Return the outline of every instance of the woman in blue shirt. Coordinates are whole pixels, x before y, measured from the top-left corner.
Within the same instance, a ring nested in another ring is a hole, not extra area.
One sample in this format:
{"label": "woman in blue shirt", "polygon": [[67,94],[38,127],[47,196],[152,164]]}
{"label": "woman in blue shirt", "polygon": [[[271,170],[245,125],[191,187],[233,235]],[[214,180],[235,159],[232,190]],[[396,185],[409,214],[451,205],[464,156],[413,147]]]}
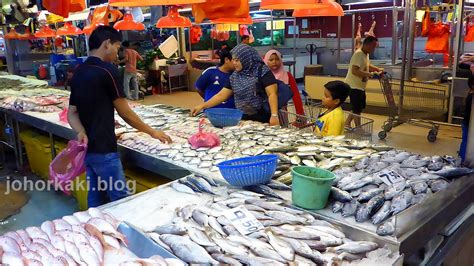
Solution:
{"label": "woman in blue shirt", "polygon": [[[232,62],[232,56],[229,50],[226,49],[221,51],[220,56],[220,67],[211,67],[205,70],[196,82],[195,86],[199,94],[203,97],[204,101],[208,101],[213,97],[220,92],[229,81],[230,76],[235,68]],[[226,101],[214,107],[215,108],[235,108],[234,100],[233,96]]]}

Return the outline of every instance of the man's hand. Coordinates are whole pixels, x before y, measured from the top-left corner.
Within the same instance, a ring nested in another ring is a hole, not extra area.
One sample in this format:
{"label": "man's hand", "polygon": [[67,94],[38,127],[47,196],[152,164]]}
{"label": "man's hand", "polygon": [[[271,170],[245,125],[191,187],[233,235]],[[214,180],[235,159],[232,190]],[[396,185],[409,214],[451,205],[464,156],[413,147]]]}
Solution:
{"label": "man's hand", "polygon": [[276,116],[271,116],[270,120],[269,122],[270,126],[279,126],[280,124],[279,118]]}
{"label": "man's hand", "polygon": [[192,113],[192,116],[196,116],[198,114],[205,108],[204,104],[200,104],[202,105],[199,105],[193,108],[191,115]]}
{"label": "man's hand", "polygon": [[160,140],[163,143],[169,144],[173,142],[172,141],[171,137],[166,134],[162,131],[154,131],[151,135],[152,138]]}
{"label": "man's hand", "polygon": [[84,132],[80,132],[79,134],[78,132],[77,139],[78,141],[83,144],[87,145],[88,143],[88,138],[86,133]]}

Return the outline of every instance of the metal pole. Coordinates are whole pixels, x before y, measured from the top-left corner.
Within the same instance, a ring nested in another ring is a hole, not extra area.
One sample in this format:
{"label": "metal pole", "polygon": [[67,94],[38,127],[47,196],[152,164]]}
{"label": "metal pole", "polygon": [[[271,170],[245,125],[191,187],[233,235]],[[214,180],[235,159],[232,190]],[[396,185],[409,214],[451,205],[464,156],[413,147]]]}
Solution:
{"label": "metal pole", "polygon": [[[464,0],[459,0],[456,10],[456,32],[455,36],[456,38],[454,44],[454,59],[452,69],[452,74],[455,78],[458,70],[459,58],[462,53],[462,47],[464,40],[462,35],[463,29],[464,8],[465,2]],[[452,81],[450,88],[449,100],[448,113],[448,123],[452,123],[453,114],[454,106],[454,98],[453,94],[454,88],[454,84]],[[471,132],[471,126],[469,130]],[[474,136],[473,134],[469,136]]]}
{"label": "metal pole", "polygon": [[[356,15],[354,14],[352,14],[352,54],[354,54],[355,50],[355,34],[356,36],[355,30],[356,32],[355,28],[356,22],[355,23],[356,19]],[[350,6],[349,7],[350,9]]]}
{"label": "metal pole", "polygon": [[273,22],[274,24],[273,13],[273,9],[271,12],[271,47],[274,48],[274,35],[273,31],[274,27]]}
{"label": "metal pole", "polygon": [[338,17],[338,30],[337,34],[338,38],[337,51],[337,64],[341,63],[340,62],[341,50],[341,22],[342,18],[340,17]]}
{"label": "metal pole", "polygon": [[413,62],[414,50],[415,32],[416,14],[415,16],[416,11],[416,7],[417,1],[415,0],[410,0],[410,5],[407,5],[407,9],[409,18],[409,27],[408,25],[409,33],[409,37],[407,45],[407,61],[406,63],[407,65],[405,77],[407,79],[411,79],[412,77],[412,70]]}
{"label": "metal pole", "polygon": [[[296,37],[296,26],[297,28],[296,18],[294,18],[293,23],[293,59],[296,63],[296,46],[297,42]],[[295,75],[297,73],[292,73]],[[294,71],[295,72],[295,68]]]}
{"label": "metal pole", "polygon": [[189,58],[188,62],[191,62],[192,58],[192,46],[191,33],[191,29],[190,27],[188,33],[189,39]]}
{"label": "metal pole", "polygon": [[392,45],[392,65],[395,65],[396,63],[397,56],[398,32],[397,25],[398,17],[398,13],[396,5],[396,0],[393,1],[392,20]]}
{"label": "metal pole", "polygon": [[407,67],[407,59],[408,41],[407,37],[409,33],[409,29],[408,25],[410,20],[410,5],[406,5],[405,11],[404,14],[404,23],[403,21],[404,28],[402,42],[402,57],[401,74],[401,78],[399,96],[399,105],[398,114],[400,114],[402,108],[401,104],[403,103],[403,93]]}
{"label": "metal pole", "polygon": [[[469,123],[468,134],[467,144],[466,149],[465,160],[468,167],[474,167],[474,138],[468,136],[474,136],[474,105],[472,105],[471,108],[471,114]],[[474,103],[474,98],[473,101]]]}

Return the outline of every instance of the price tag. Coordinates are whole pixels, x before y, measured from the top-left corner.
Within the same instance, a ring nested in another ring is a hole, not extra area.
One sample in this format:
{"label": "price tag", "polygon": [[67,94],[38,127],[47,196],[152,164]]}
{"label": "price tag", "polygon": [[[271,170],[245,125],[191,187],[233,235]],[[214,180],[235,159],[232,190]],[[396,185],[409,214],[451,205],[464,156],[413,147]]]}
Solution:
{"label": "price tag", "polygon": [[264,229],[264,226],[243,206],[240,206],[224,212],[223,214],[242,235],[247,235],[260,230]]}
{"label": "price tag", "polygon": [[394,171],[385,169],[386,170],[383,170],[378,173],[378,177],[386,184],[390,186],[393,184],[401,182],[405,180],[401,175]]}

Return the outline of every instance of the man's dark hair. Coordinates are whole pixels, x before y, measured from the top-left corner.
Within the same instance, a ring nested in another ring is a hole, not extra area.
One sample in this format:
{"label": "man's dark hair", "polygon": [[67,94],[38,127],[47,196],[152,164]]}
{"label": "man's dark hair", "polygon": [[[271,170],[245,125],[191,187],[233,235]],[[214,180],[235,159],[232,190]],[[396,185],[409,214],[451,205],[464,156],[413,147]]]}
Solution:
{"label": "man's dark hair", "polygon": [[248,35],[243,35],[241,38],[242,42],[243,41],[250,38],[250,36]]}
{"label": "man's dark hair", "polygon": [[219,54],[220,60],[220,65],[224,65],[225,64],[225,60],[226,58],[230,60],[232,60],[232,56],[230,50],[228,49],[222,49]]}
{"label": "man's dark hair", "polygon": [[107,40],[110,40],[112,44],[113,43],[120,42],[122,41],[122,37],[121,33],[116,30],[112,27],[108,26],[98,26],[92,33],[89,39],[89,49],[92,50],[99,49],[103,42]]}
{"label": "man's dark hair", "polygon": [[344,82],[340,81],[331,81],[324,85],[325,87],[330,93],[333,99],[334,100],[339,99],[340,101],[339,106],[343,104],[349,95],[351,89],[349,85]]}
{"label": "man's dark hair", "polygon": [[365,38],[363,42],[363,45],[367,45],[371,44],[375,42],[378,42],[378,38],[377,38],[373,36],[369,36]]}
{"label": "man's dark hair", "polygon": [[127,48],[131,47],[130,46],[130,45],[129,41],[124,41],[122,42],[122,46],[123,46]]}
{"label": "man's dark hair", "polygon": [[474,87],[474,77],[472,74],[468,79],[468,85],[470,89],[473,89]]}

